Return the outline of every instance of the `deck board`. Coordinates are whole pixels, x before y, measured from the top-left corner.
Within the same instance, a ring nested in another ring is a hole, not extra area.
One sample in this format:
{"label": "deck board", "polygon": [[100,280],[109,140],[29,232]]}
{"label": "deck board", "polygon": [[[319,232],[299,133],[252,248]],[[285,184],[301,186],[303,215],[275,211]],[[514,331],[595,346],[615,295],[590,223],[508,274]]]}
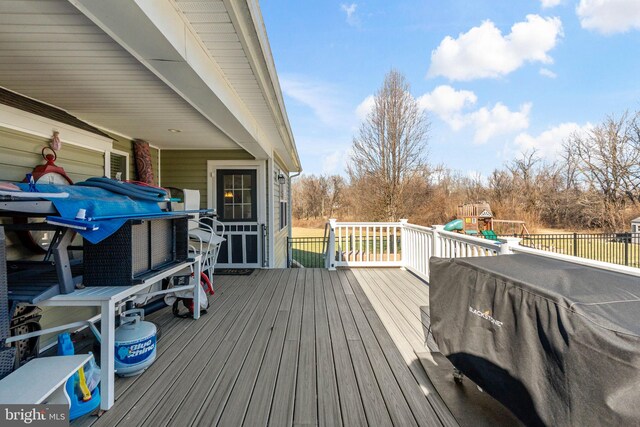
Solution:
{"label": "deck board", "polygon": [[[163,396],[166,389],[163,387],[164,383],[173,383],[172,378],[163,374],[168,370],[173,371],[173,378],[180,377],[172,365],[179,366],[182,359],[187,357],[191,351],[196,352],[197,348],[192,347],[192,341],[198,340],[203,332],[210,328],[217,330],[217,326],[221,324],[221,320],[231,313],[236,304],[244,304],[246,300],[246,293],[255,292],[250,281],[244,286],[226,292],[213,299],[215,305],[212,311],[202,317],[202,321],[195,322],[190,319],[183,319],[171,329],[163,329],[163,334],[159,342],[158,357],[155,363],[140,376],[116,380],[116,399],[120,407],[118,411],[108,411],[97,421],[96,426],[112,426],[117,424],[127,417],[132,418],[138,413],[145,413],[150,412],[149,406],[158,398],[144,393],[144,390],[152,388],[159,390]],[[175,340],[167,342],[169,333],[174,331],[178,334]],[[118,393],[121,383],[128,380],[127,387],[122,393]],[[165,315],[174,317],[169,310],[165,309]],[[189,353],[184,351],[185,347],[189,349]],[[145,405],[145,401],[150,403]]]}
{"label": "deck board", "polygon": [[247,412],[243,422],[245,426],[267,425],[275,388],[281,360],[283,356],[284,347],[287,329],[287,325],[290,320],[295,297],[296,282],[299,270],[295,269],[291,273],[288,278],[287,286],[272,332],[272,339],[270,339],[254,389],[253,389],[251,398],[248,402]]}
{"label": "deck board", "polygon": [[325,281],[329,277],[322,278],[322,270],[316,268],[313,272],[315,314],[316,340],[318,409],[319,425],[324,426],[342,426],[342,421],[334,360],[334,352],[330,335],[326,301],[323,289]]}
{"label": "deck board", "polygon": [[276,384],[275,392],[272,403],[269,421],[269,425],[281,426],[292,425],[295,400],[295,394],[297,378],[297,369],[299,358],[299,351],[303,305],[304,291],[304,285],[306,278],[306,270],[300,270],[296,279],[296,284],[291,311],[287,328]]}
{"label": "deck board", "polygon": [[[218,324],[210,326],[211,332],[199,351],[194,353],[185,350],[175,362],[177,370],[180,365],[186,364],[178,381],[173,380],[170,376],[166,376],[167,382],[155,384],[153,388],[158,388],[164,395],[149,396],[144,403],[151,411],[140,411],[139,419],[133,420],[143,425],[162,425],[172,418],[174,413],[185,398],[191,391],[198,379],[207,375],[203,372],[210,372],[211,360],[216,356],[224,353],[230,347],[223,342],[233,326],[244,307],[243,299],[239,299],[230,309],[227,315],[222,320],[211,319]],[[200,340],[200,336],[196,335],[193,340]],[[252,294],[246,293],[242,295],[248,296]],[[159,388],[164,386],[164,390]],[[210,349],[218,351],[214,352]]]}
{"label": "deck board", "polygon": [[[444,403],[422,367],[417,351],[425,352],[425,334],[415,332],[419,327],[415,323],[423,324],[416,319],[413,327],[408,327],[405,318],[396,310],[394,305],[378,290],[378,283],[386,284],[385,280],[380,275],[382,270],[371,270],[359,269],[347,272],[358,281],[361,286],[355,289],[361,291],[375,309],[377,316],[382,322],[417,382],[418,382],[426,395],[432,407],[444,425],[455,426],[457,423]],[[395,280],[392,286],[405,286],[404,281],[419,280],[408,273],[409,277],[403,275],[402,280]]]}
{"label": "deck board", "polygon": [[[351,357],[336,298],[333,287],[331,282],[332,278],[328,271],[323,271],[323,290],[325,297],[329,327],[330,337],[332,344],[339,398],[344,424],[346,426],[364,426],[367,422],[352,362]],[[334,274],[333,280],[337,279]]]}
{"label": "deck board", "polygon": [[351,283],[352,288],[354,288],[354,295],[346,297],[361,335],[363,343],[373,369],[375,371],[377,380],[391,418],[394,425],[400,425],[404,426],[417,425],[415,418],[402,392],[374,333],[366,317],[365,311],[373,309],[363,304],[363,301],[358,299],[356,292],[357,284]]}
{"label": "deck board", "polygon": [[315,347],[315,314],[314,295],[313,270],[309,269],[305,269],[304,293],[301,330],[295,400],[293,425],[317,425],[317,389],[316,385],[317,371]]}
{"label": "deck board", "polygon": [[166,426],[213,425],[280,426],[304,425],[351,426],[417,425],[424,426],[455,425],[451,416],[438,400],[421,365],[410,363],[423,321],[402,299],[411,299],[419,304],[428,303],[428,297],[409,273],[399,270],[353,270],[293,269],[289,270],[257,270],[250,276],[222,276],[213,281],[216,290],[209,313],[197,321],[174,318],[169,309],[164,309],[148,317],[162,327],[162,336],[158,342],[158,359],[146,372],[138,377],[116,380],[116,405],[100,418],[84,418],[72,424],[85,426]]}
{"label": "deck board", "polygon": [[[251,314],[259,303],[268,296],[265,287],[257,287],[257,280],[253,280],[255,292],[234,310],[233,323],[231,327],[217,335],[222,338],[217,347],[208,348],[208,360],[199,372],[195,372],[183,378],[176,378],[173,374],[168,377],[177,382],[175,392],[171,393],[175,400],[174,402],[165,402],[165,406],[170,410],[170,415],[162,417],[158,416],[148,422],[157,425],[177,425],[181,423],[177,420],[183,420],[183,425],[190,425],[204,404],[205,399],[213,384],[218,378],[235,345],[239,335],[251,318]],[[184,353],[191,354],[186,347]]]}

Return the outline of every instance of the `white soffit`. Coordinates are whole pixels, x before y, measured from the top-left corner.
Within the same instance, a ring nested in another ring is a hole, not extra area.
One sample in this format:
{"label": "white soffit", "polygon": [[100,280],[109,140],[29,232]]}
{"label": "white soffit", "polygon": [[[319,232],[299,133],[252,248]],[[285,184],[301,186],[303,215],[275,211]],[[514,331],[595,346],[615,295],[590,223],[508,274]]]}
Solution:
{"label": "white soffit", "polygon": [[271,143],[258,123],[242,100],[229,84],[219,67],[212,59],[195,35],[187,26],[186,22],[171,0],[68,0],[135,58],[240,146],[257,158],[262,159],[269,158],[273,149]]}
{"label": "white soffit", "polygon": [[[299,160],[282,100],[280,90],[272,60],[257,2],[232,0],[172,0],[176,7],[204,47],[222,71],[226,79],[254,117],[272,146],[286,162],[290,170],[300,170]],[[255,62],[264,61],[264,71]],[[261,43],[267,43],[267,50],[263,50]],[[247,51],[253,48],[253,56]],[[242,39],[237,34],[244,34]],[[263,40],[258,40],[262,36]]]}
{"label": "white soffit", "polygon": [[[176,93],[66,0],[31,1],[3,0],[0,4],[0,86],[65,109],[83,120],[134,138],[143,138],[161,148],[235,149],[240,147]],[[183,130],[179,133],[167,132],[170,128]]]}

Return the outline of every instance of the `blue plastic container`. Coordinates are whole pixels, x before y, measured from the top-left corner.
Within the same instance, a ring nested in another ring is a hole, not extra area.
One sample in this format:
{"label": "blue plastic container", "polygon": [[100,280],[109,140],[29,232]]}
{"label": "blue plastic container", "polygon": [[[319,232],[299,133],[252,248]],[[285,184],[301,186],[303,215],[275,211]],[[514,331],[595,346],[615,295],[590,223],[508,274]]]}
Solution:
{"label": "blue plastic container", "polygon": [[[77,372],[70,377],[65,386],[66,391],[71,401],[70,412],[70,420],[73,420],[89,413],[95,410],[99,407],[101,398],[100,393],[100,389],[98,386],[91,392],[92,398],[86,402],[82,400],[82,395],[79,391],[78,383],[79,381],[79,375]],[[74,347],[69,333],[65,333],[58,335],[58,355],[62,356],[69,355],[74,355]]]}

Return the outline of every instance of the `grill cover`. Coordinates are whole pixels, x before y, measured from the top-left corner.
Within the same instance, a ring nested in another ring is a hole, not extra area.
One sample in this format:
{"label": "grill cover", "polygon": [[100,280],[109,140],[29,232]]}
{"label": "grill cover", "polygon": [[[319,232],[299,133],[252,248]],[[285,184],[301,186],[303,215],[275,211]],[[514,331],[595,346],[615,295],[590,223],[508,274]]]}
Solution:
{"label": "grill cover", "polygon": [[459,369],[488,393],[501,402],[527,425],[640,425],[640,278],[542,257],[527,255],[506,255],[496,257],[445,259],[431,258],[430,263],[430,307],[432,332],[441,352]]}

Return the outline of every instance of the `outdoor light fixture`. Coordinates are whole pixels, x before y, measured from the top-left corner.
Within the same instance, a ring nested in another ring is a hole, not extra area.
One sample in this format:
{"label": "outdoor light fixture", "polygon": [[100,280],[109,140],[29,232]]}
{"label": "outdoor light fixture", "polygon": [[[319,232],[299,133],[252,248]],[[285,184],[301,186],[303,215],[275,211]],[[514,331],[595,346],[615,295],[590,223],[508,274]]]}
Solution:
{"label": "outdoor light fixture", "polygon": [[168,131],[174,133],[178,133],[183,132],[179,129],[170,128],[169,130],[168,128]]}
{"label": "outdoor light fixture", "polygon": [[277,177],[277,180],[279,184],[284,185],[286,182],[286,178],[284,174],[283,173],[279,173]]}

